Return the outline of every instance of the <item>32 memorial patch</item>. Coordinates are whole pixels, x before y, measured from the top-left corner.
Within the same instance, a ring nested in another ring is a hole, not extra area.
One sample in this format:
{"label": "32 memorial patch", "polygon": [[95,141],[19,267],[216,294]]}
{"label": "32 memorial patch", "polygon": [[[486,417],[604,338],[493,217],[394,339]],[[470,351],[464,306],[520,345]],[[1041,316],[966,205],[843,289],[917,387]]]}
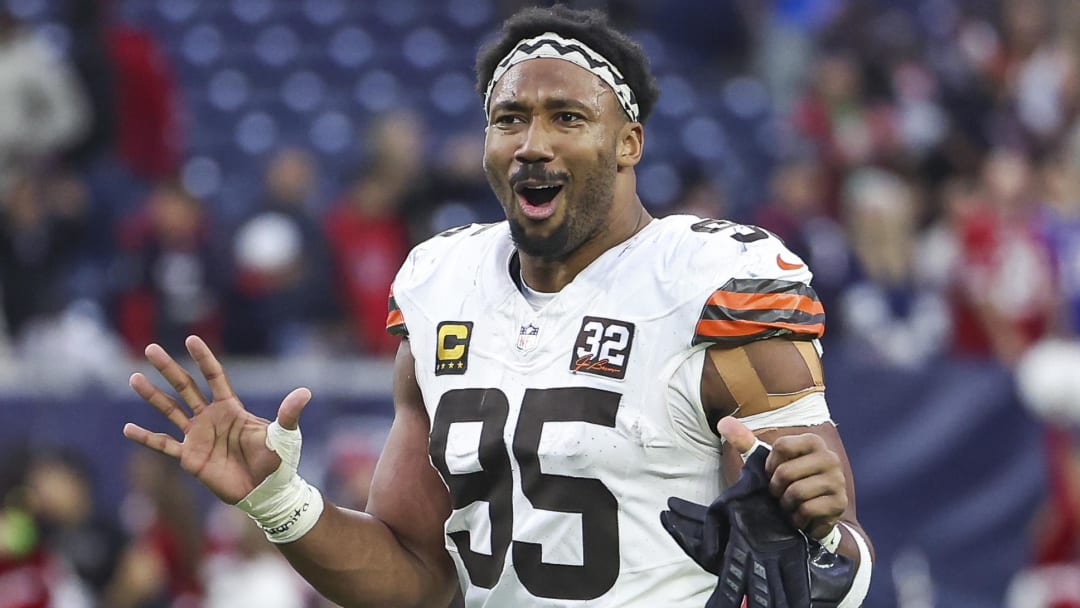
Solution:
{"label": "32 memorial patch", "polygon": [[612,319],[586,316],[583,320],[571,357],[570,371],[588,373],[620,380],[624,378],[633,340],[634,324]]}
{"label": "32 memorial patch", "polygon": [[435,375],[442,375],[446,374],[461,375],[467,371],[469,346],[473,323],[466,321],[443,321],[437,327],[437,337]]}

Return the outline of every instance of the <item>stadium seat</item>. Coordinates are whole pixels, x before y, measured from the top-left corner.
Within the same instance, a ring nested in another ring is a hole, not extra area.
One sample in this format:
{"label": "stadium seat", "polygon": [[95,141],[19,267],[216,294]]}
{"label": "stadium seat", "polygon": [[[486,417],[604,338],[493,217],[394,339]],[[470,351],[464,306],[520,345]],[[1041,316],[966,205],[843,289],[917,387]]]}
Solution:
{"label": "stadium seat", "polygon": [[484,28],[490,24],[494,16],[494,8],[490,0],[450,0],[446,3],[445,10],[450,22],[463,29],[474,31]]}
{"label": "stadium seat", "polygon": [[321,106],[325,98],[325,85],[323,80],[320,76],[309,70],[301,70],[292,73],[286,77],[280,88],[281,97],[287,107],[297,113],[310,112]]}
{"label": "stadium seat", "polygon": [[369,62],[375,56],[375,41],[365,29],[352,25],[339,28],[332,36],[326,49],[328,56],[338,65],[344,68],[355,69]]}
{"label": "stadium seat", "polygon": [[[184,22],[193,18],[200,9],[198,0],[158,0],[157,5],[157,12],[168,22],[176,24]],[[135,3],[126,3],[129,4],[137,4]]]}
{"label": "stadium seat", "polygon": [[437,29],[425,26],[413,30],[406,35],[402,44],[402,51],[404,56],[414,67],[422,69],[432,69],[442,64],[450,51],[450,47],[444,35]]}
{"label": "stadium seat", "polygon": [[326,155],[340,154],[349,150],[355,140],[355,129],[352,119],[343,112],[333,110],[322,113],[313,119],[309,132],[310,144],[318,151]]}
{"label": "stadium seat", "polygon": [[254,111],[245,115],[237,122],[234,134],[234,139],[238,148],[244,152],[251,155],[266,153],[276,145],[278,132],[277,121],[267,113],[262,111]]}
{"label": "stadium seat", "polygon": [[233,15],[240,20],[248,24],[258,24],[264,21],[274,13],[274,4],[273,0],[232,0],[230,3],[230,8]]}
{"label": "stadium seat", "polygon": [[296,33],[288,25],[276,24],[263,29],[257,34],[254,45],[256,56],[268,66],[282,67],[296,59],[300,50],[300,41]]}
{"label": "stadium seat", "polygon": [[401,96],[399,91],[400,87],[397,77],[390,72],[382,69],[373,69],[362,74],[358,79],[354,88],[354,96],[356,100],[365,110],[375,113],[389,110],[394,107]]}
{"label": "stadium seat", "polygon": [[195,156],[188,159],[181,168],[181,180],[186,189],[197,197],[204,199],[216,195],[221,188],[222,174],[221,168],[216,160],[208,156]]}
{"label": "stadium seat", "polygon": [[451,115],[457,115],[462,113],[478,104],[479,100],[474,89],[474,79],[472,75],[466,72],[453,71],[445,73],[439,76],[432,82],[429,92],[429,103],[444,114]]}
{"label": "stadium seat", "polygon": [[224,111],[235,111],[249,101],[251,94],[249,77],[244,71],[228,68],[215,72],[208,82],[207,89],[208,100],[217,108]]}
{"label": "stadium seat", "polygon": [[181,58],[187,63],[199,66],[208,66],[221,58],[224,47],[224,38],[219,28],[214,25],[203,23],[192,27],[184,33],[181,45]]}

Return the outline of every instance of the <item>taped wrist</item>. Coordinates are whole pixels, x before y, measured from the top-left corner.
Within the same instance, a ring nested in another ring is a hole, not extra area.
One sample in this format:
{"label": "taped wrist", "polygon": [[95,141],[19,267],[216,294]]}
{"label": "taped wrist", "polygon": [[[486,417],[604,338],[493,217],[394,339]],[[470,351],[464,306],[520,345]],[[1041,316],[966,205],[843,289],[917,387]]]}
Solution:
{"label": "taped wrist", "polygon": [[285,429],[276,420],[267,427],[266,446],[281,458],[281,463],[277,469],[240,501],[235,505],[252,518],[272,543],[286,543],[295,541],[308,532],[314,526],[322,512],[324,505],[321,493],[298,475],[297,468],[299,463],[302,438],[299,429],[291,430]]}

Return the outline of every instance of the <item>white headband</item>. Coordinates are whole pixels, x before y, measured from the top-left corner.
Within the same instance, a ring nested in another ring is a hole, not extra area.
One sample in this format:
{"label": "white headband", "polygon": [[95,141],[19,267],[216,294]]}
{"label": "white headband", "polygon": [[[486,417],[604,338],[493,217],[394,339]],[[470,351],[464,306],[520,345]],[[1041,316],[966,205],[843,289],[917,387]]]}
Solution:
{"label": "white headband", "polygon": [[616,66],[585,44],[575,39],[562,37],[552,32],[547,32],[536,37],[520,41],[509,54],[499,62],[488,84],[484,99],[485,116],[489,115],[489,104],[492,91],[497,81],[513,66],[524,61],[539,58],[553,58],[567,61],[590,71],[606,83],[614,92],[619,103],[631,121],[638,121],[639,109],[635,94]]}

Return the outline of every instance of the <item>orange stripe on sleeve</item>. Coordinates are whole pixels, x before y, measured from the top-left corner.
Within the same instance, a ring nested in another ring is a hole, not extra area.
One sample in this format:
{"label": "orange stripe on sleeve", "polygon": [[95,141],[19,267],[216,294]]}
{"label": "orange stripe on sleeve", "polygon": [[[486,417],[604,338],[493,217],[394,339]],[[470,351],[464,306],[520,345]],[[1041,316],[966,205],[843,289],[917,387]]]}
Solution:
{"label": "orange stripe on sleeve", "polygon": [[794,294],[782,294],[741,293],[718,290],[712,294],[707,305],[719,306],[734,310],[794,310],[803,312],[813,315],[825,313],[821,302],[804,295]]}
{"label": "orange stripe on sleeve", "polygon": [[805,324],[777,322],[732,321],[726,320],[699,320],[696,329],[697,334],[704,337],[742,337],[757,334],[770,329],[785,329],[798,334],[811,334],[819,337],[824,334],[824,323]]}
{"label": "orange stripe on sleeve", "polygon": [[391,310],[388,314],[386,322],[386,326],[388,329],[392,327],[404,324],[404,318],[402,313],[400,309],[394,309],[396,310]]}

